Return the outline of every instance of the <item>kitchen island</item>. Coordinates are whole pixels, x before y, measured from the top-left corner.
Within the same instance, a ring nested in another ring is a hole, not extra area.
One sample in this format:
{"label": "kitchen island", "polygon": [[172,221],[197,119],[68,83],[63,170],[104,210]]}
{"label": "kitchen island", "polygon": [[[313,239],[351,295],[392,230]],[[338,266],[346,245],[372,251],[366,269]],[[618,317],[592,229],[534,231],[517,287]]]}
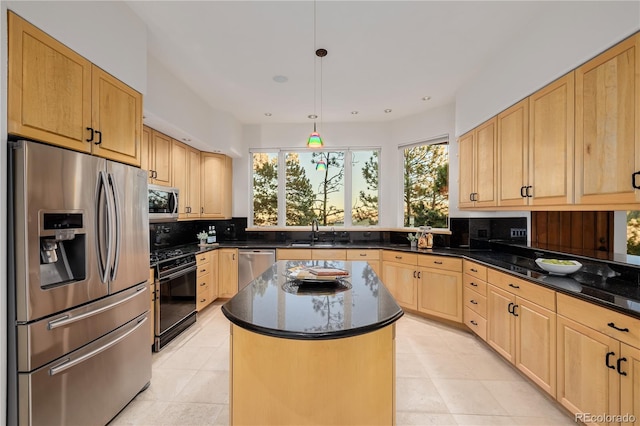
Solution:
{"label": "kitchen island", "polygon": [[[404,313],[366,262],[330,261],[279,261],[223,305],[222,312],[231,321],[230,366],[230,424],[292,425],[345,424],[389,425],[395,422],[395,323]],[[327,283],[303,283],[289,278],[288,271],[297,266],[315,266],[345,269],[350,277]]]}

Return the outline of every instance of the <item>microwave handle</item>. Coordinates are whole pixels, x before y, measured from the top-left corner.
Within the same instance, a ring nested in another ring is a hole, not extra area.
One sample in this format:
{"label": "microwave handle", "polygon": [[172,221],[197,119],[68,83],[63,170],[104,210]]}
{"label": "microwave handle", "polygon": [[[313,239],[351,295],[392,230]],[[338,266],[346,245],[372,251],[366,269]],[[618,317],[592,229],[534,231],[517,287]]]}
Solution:
{"label": "microwave handle", "polygon": [[172,214],[177,215],[178,215],[179,211],[179,207],[178,203],[179,201],[178,197],[178,193],[174,191],[172,191],[172,195],[174,204]]}

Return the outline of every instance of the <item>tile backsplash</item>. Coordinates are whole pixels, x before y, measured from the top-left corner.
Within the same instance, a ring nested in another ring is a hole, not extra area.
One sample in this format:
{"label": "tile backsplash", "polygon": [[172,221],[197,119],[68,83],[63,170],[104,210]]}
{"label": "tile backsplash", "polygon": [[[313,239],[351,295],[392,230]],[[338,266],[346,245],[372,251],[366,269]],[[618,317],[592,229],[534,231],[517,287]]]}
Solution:
{"label": "tile backsplash", "polygon": [[221,242],[228,241],[242,241],[246,239],[247,218],[240,217],[223,220],[206,220],[153,223],[149,223],[150,249],[151,252],[164,248],[197,243],[197,239],[196,234],[202,231],[206,231],[210,225],[215,226],[216,230],[217,241]]}

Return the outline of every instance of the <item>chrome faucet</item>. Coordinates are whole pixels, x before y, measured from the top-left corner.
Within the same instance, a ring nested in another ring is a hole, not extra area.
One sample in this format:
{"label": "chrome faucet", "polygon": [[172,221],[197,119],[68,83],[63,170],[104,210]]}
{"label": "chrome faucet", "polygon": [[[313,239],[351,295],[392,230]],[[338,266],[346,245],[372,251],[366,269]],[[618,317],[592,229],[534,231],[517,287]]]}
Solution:
{"label": "chrome faucet", "polygon": [[315,241],[319,240],[318,239],[319,225],[318,220],[314,218],[312,221],[311,226],[311,244],[313,245]]}

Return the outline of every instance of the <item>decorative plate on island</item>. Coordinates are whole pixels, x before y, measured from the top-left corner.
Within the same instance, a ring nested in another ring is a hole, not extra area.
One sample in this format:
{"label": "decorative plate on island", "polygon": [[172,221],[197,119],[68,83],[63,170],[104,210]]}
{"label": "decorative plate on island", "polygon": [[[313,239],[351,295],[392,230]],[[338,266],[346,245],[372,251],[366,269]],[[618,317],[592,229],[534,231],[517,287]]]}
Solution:
{"label": "decorative plate on island", "polygon": [[336,282],[350,277],[350,273],[345,270],[334,268],[306,267],[294,267],[296,268],[291,268],[284,273],[286,277],[291,280],[307,282]]}

